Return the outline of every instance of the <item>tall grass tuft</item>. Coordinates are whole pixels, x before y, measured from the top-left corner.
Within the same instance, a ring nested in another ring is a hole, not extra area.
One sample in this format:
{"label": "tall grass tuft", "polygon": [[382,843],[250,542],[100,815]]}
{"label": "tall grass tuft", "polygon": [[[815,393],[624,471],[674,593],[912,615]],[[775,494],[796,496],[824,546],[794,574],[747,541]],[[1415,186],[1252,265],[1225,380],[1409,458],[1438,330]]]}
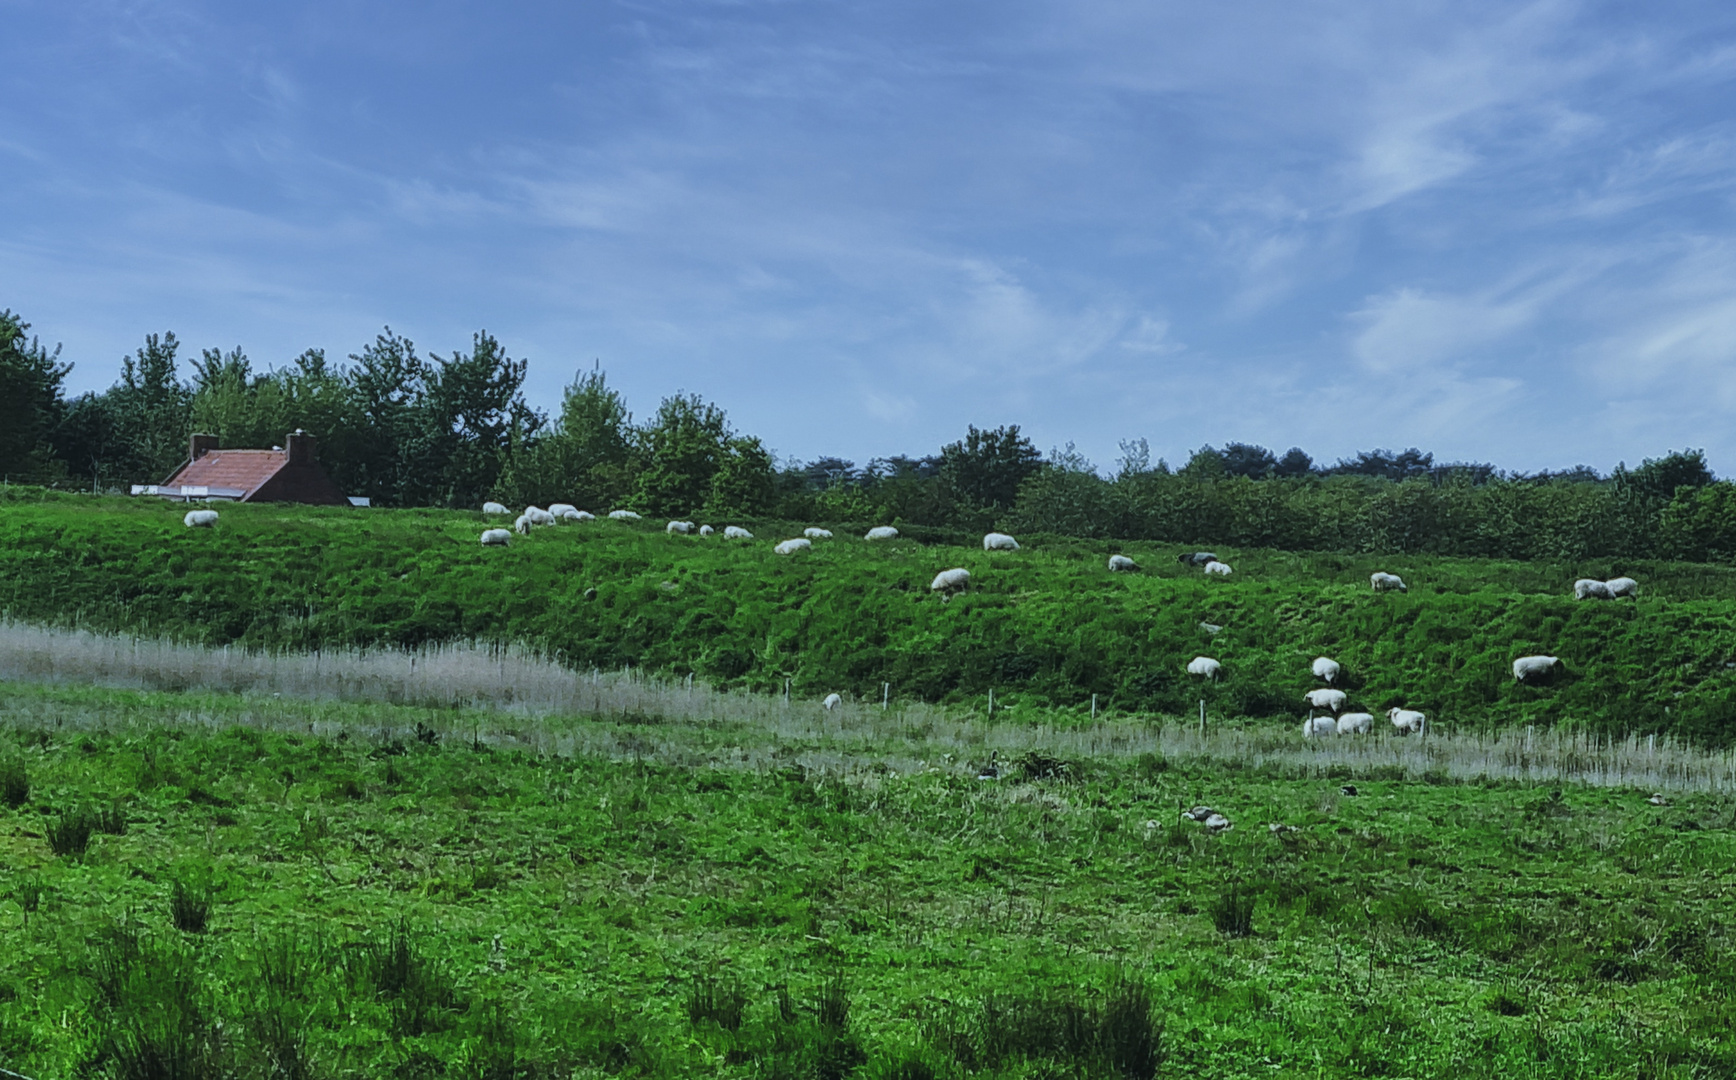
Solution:
{"label": "tall grass tuft", "polygon": [[212,895],[207,887],[192,884],[179,877],[172,882],[170,900],[170,914],[173,925],[184,933],[203,934],[207,928],[212,906]]}
{"label": "tall grass tuft", "polygon": [[1257,893],[1233,882],[1227,889],[1222,891],[1209,907],[1214,926],[1227,937],[1249,937],[1253,932],[1253,914]]}
{"label": "tall grass tuft", "polygon": [[28,926],[30,916],[39,909],[45,886],[39,875],[31,875],[20,880],[13,890],[13,897],[23,913],[26,927]]}
{"label": "tall grass tuft", "polygon": [[28,801],[30,793],[30,782],[26,768],[21,762],[10,760],[0,761],[0,802],[9,808],[15,810],[21,807]]}
{"label": "tall grass tuft", "polygon": [[425,953],[406,921],[399,921],[382,940],[356,942],[351,946],[348,960],[353,981],[363,982],[388,1004],[393,1034],[400,1036],[414,1036],[444,1029],[449,1026],[460,1003],[458,992],[448,972]]}
{"label": "tall grass tuft", "polygon": [[97,1060],[108,1062],[108,1074],[117,1080],[215,1080],[233,1075],[222,1027],[209,1003],[206,983],[190,953],[175,945],[147,941],[130,925],[114,926],[98,946],[91,972],[97,985],[99,1006],[104,1016],[104,1034],[97,1048]]}
{"label": "tall grass tuft", "polygon": [[696,978],[689,990],[685,1004],[689,1021],[696,1026],[711,1022],[726,1031],[737,1031],[741,1028],[748,1003],[748,995],[738,983],[703,974]]}
{"label": "tall grass tuft", "polygon": [[53,855],[61,857],[82,855],[88,848],[93,833],[97,831],[98,820],[96,815],[85,807],[61,813],[56,821],[46,827],[46,837]]}
{"label": "tall grass tuft", "polygon": [[[988,995],[973,1013],[930,1018],[924,1026],[928,1045],[967,1073],[1010,1071],[1017,1075],[1117,1076],[1133,1080],[1152,1080],[1162,1062],[1162,1032],[1148,988],[1141,982],[1121,976],[1112,982],[1100,1002],[1058,988],[1026,995]],[[1051,1066],[1024,1072],[1008,1069],[1019,1063]]]}

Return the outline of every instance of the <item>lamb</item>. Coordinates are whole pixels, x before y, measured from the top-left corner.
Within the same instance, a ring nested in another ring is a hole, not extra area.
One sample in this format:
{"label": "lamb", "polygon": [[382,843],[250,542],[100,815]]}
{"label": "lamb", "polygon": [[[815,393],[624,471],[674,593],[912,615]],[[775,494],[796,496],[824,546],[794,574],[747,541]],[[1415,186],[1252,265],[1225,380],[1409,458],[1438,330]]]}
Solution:
{"label": "lamb", "polygon": [[1202,823],[1214,816],[1221,816],[1214,809],[1204,805],[1199,805],[1182,812],[1181,817],[1197,822]]}
{"label": "lamb", "polygon": [[1228,831],[1234,827],[1231,821],[1223,815],[1214,813],[1206,818],[1203,824],[1206,829],[1214,834]]}
{"label": "lamb", "polygon": [[1397,591],[1402,592],[1408,592],[1408,588],[1403,580],[1397,575],[1381,572],[1376,572],[1370,575],[1371,585],[1374,591],[1379,592]]}
{"label": "lamb", "polygon": [[1318,657],[1313,660],[1311,670],[1314,675],[1329,684],[1335,683],[1342,670],[1341,665],[1334,660],[1324,657]]}
{"label": "lamb", "polygon": [[1403,735],[1413,733],[1422,733],[1425,728],[1426,718],[1422,712],[1395,707],[1388,710],[1389,719],[1393,726],[1396,734]]}
{"label": "lamb", "polygon": [[504,505],[498,502],[488,501],[483,504],[481,512],[486,515],[502,515],[509,514],[510,510]]}
{"label": "lamb", "polygon": [[1182,553],[1177,558],[1178,562],[1194,567],[1202,567],[1211,562],[1217,561],[1216,553],[1202,552]]}
{"label": "lamb", "polygon": [[1108,569],[1112,572],[1130,572],[1138,570],[1138,566],[1136,562],[1127,556],[1118,554],[1109,556],[1108,563]]}
{"label": "lamb", "polygon": [[954,568],[939,572],[931,583],[931,591],[942,592],[948,600],[953,593],[962,591],[968,584],[970,576],[969,571],[963,568]]}
{"label": "lamb", "polygon": [[1302,732],[1305,737],[1316,737],[1336,734],[1336,722],[1330,717],[1313,717],[1304,721],[1302,725]]}
{"label": "lamb", "polygon": [[828,695],[822,702],[823,707],[829,711],[834,709],[843,702],[840,694],[834,692]]}
{"label": "lamb", "polygon": [[983,547],[985,551],[1015,551],[1020,549],[1017,542],[1012,536],[997,532],[990,532],[983,537]]}
{"label": "lamb", "polygon": [[1574,584],[1574,592],[1577,600],[1596,599],[1609,600],[1615,598],[1607,582],[1594,579],[1579,579]]}
{"label": "lamb", "polygon": [[548,511],[543,510],[534,506],[529,506],[524,512],[523,517],[529,520],[530,524],[542,526],[552,525],[556,523],[556,517]]}
{"label": "lamb", "polygon": [[484,546],[508,546],[511,534],[507,529],[499,528],[492,528],[481,532],[480,543]]}
{"label": "lamb", "polygon": [[1189,674],[1214,679],[1218,678],[1221,670],[1220,662],[1212,658],[1201,656],[1197,656],[1189,662],[1186,669]]}
{"label": "lamb", "polygon": [[595,515],[583,510],[569,509],[560,516],[566,520],[578,522],[590,521],[595,519]]}
{"label": "lamb", "polygon": [[200,527],[205,528],[214,527],[220,517],[217,511],[208,509],[188,510],[183,519],[184,526],[190,528]]}
{"label": "lamb", "polygon": [[804,529],[803,535],[810,539],[829,539],[833,538],[833,533],[823,528],[815,527],[809,527]]}
{"label": "lamb", "polygon": [[1328,709],[1335,713],[1342,710],[1348,695],[1343,690],[1322,688],[1310,691],[1305,696],[1305,700],[1315,709]]}
{"label": "lamb", "polygon": [[641,520],[641,515],[633,511],[622,509],[619,509],[609,512],[608,517],[613,520],[622,521],[637,521]]}
{"label": "lamb", "polygon": [[727,526],[723,531],[724,539],[734,539],[749,540],[753,539],[753,534],[746,529],[736,526]]}
{"label": "lamb", "polygon": [[878,526],[870,529],[865,535],[866,540],[873,541],[897,538],[899,530],[891,526]]}
{"label": "lamb", "polygon": [[513,529],[521,535],[528,535],[531,529],[532,523],[528,515],[522,513],[515,521]]}
{"label": "lamb", "polygon": [[1561,662],[1558,657],[1542,655],[1534,655],[1516,658],[1511,665],[1515,681],[1523,683],[1535,678],[1549,677]]}
{"label": "lamb", "polygon": [[576,507],[570,504],[560,503],[554,503],[548,508],[548,512],[557,519],[566,518],[570,513],[578,511]]}
{"label": "lamb", "polygon": [[1213,575],[1228,576],[1232,574],[1232,569],[1228,564],[1214,560],[1204,564],[1204,572],[1209,575]]}
{"label": "lamb", "polygon": [[1373,717],[1370,713],[1342,713],[1338,718],[1336,724],[1336,734],[1340,735],[1359,734],[1367,734],[1372,730]]}
{"label": "lamb", "polygon": [[694,523],[687,521],[680,521],[672,520],[666,524],[666,534],[678,534],[684,535],[691,533],[695,528]]}
{"label": "lamb", "polygon": [[790,555],[797,552],[811,549],[812,541],[806,538],[794,538],[779,543],[774,547],[774,552],[779,555]]}
{"label": "lamb", "polygon": [[698,535],[703,536],[711,536],[715,531],[712,526],[707,524],[705,525],[701,525],[698,530]]}
{"label": "lamb", "polygon": [[1638,584],[1634,579],[1627,577],[1618,577],[1604,583],[1609,590],[1612,599],[1626,596],[1637,598]]}

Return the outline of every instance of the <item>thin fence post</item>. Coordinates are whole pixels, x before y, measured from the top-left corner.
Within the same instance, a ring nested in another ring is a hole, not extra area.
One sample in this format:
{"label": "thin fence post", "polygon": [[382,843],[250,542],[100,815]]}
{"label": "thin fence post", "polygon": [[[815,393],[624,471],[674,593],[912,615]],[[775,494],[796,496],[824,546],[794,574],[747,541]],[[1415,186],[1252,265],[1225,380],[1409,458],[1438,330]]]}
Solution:
{"label": "thin fence post", "polygon": [[1093,694],[1091,698],[1091,719],[1094,721],[1097,714],[1097,695]]}
{"label": "thin fence post", "polygon": [[887,710],[889,702],[889,682],[883,682],[883,693],[882,708],[883,712]]}
{"label": "thin fence post", "polygon": [[1199,719],[1199,732],[1203,736],[1205,728],[1206,701],[1202,698],[1200,702]]}
{"label": "thin fence post", "polygon": [[990,686],[988,693],[987,717],[991,720],[994,706],[994,695],[993,688]]}

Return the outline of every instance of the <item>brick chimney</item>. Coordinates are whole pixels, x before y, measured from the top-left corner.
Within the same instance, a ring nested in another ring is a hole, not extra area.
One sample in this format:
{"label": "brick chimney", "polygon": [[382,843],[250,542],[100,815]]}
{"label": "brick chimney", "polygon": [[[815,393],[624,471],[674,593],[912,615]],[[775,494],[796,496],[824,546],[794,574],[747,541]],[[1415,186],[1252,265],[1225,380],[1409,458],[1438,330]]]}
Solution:
{"label": "brick chimney", "polygon": [[285,446],[287,450],[287,465],[312,465],[315,459],[315,438],[301,429],[297,429],[286,437]]}
{"label": "brick chimney", "polygon": [[219,441],[218,436],[207,434],[191,434],[189,460],[197,460],[205,454],[218,449]]}

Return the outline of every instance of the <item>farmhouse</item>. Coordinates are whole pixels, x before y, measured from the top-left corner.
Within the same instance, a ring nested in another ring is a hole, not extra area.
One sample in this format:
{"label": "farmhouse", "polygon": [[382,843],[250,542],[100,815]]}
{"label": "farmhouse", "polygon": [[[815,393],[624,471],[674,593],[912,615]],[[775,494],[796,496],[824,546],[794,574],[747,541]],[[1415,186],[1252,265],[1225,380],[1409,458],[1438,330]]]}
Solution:
{"label": "farmhouse", "polygon": [[314,438],[299,429],[286,437],[283,449],[218,449],[216,436],[196,434],[191,436],[189,459],[161,484],[134,488],[134,494],[149,494],[175,498],[190,497],[231,499],[246,502],[289,502],[322,505],[348,505],[352,503],[316,462]]}

